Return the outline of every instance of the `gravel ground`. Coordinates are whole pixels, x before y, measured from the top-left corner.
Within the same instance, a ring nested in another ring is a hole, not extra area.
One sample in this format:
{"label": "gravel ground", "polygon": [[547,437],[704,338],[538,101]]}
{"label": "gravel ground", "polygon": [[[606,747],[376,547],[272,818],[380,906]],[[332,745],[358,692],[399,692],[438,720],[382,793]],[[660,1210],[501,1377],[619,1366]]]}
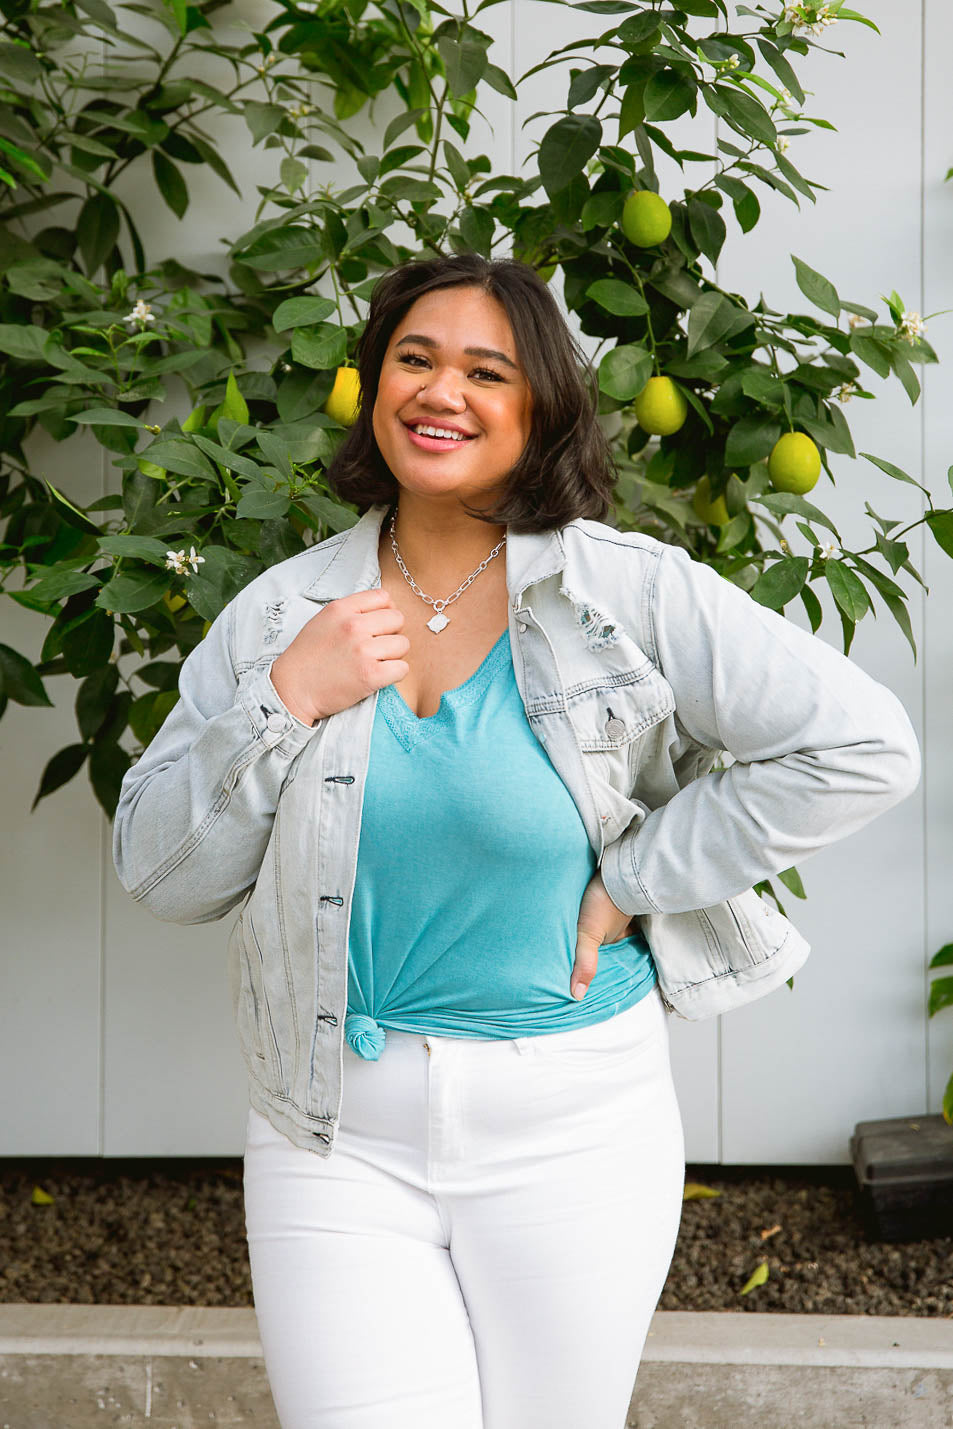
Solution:
{"label": "gravel ground", "polygon": [[[246,1306],[252,1303],[244,1229],[240,1162],[37,1162],[0,1160],[0,1302]],[[674,1261],[660,1304],[661,1309],[849,1313],[953,1317],[953,1237],[890,1245],[867,1240],[849,1168],[734,1168],[689,1166],[686,1178],[720,1192],[717,1197],[686,1201]],[[743,1295],[743,1286],[764,1261],[767,1280]],[[53,1198],[49,1204],[34,1204],[35,1187]]]}

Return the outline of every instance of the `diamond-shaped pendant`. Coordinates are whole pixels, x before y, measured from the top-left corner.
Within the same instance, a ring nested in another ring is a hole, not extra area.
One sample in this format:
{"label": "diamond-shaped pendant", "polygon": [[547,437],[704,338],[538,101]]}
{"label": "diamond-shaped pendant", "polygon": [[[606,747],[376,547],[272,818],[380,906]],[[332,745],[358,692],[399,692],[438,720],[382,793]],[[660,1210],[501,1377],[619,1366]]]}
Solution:
{"label": "diamond-shaped pendant", "polygon": [[439,633],[450,623],[448,618],[441,612],[436,612],[427,623],[428,628],[435,633]]}

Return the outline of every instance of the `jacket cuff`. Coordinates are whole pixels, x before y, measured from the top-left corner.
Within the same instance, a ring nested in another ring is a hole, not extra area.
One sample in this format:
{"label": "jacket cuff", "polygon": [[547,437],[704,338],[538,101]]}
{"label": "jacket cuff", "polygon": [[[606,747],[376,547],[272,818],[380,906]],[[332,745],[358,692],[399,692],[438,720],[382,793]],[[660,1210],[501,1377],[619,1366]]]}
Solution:
{"label": "jacket cuff", "polygon": [[293,756],[300,752],[324,724],[321,720],[310,727],[291,713],[281,700],[271,680],[270,665],[253,670],[241,684],[238,694],[238,701],[247,714],[256,735],[268,750],[280,745],[283,751]]}
{"label": "jacket cuff", "polygon": [[641,881],[635,861],[634,850],[636,831],[627,831],[604,849],[600,868],[603,882],[612,901],[620,910],[630,915],[654,913],[659,911],[648,895]]}

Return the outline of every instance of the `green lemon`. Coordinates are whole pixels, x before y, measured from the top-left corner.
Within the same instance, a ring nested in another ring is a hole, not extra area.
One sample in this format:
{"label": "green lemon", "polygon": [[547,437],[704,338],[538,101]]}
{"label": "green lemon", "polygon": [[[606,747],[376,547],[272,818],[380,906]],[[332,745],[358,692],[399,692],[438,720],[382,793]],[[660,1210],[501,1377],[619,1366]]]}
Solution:
{"label": "green lemon", "polygon": [[171,613],[174,613],[183,608],[187,603],[185,597],[181,595],[166,591],[163,595],[163,601]]}
{"label": "green lemon", "polygon": [[679,430],[686,420],[688,405],[686,399],[680,389],[670,377],[652,377],[635,399],[633,404],[637,421],[644,431],[656,435],[669,435]]}
{"label": "green lemon", "polygon": [[791,432],[783,434],[772,449],[768,459],[768,472],[776,491],[803,494],[811,490],[818,480],[821,469],[820,453],[813,440],[804,433]]}
{"label": "green lemon", "polygon": [[650,247],[659,244],[669,235],[672,224],[671,212],[668,205],[660,195],[648,190],[643,190],[631,194],[626,200],[622,212],[621,225],[625,236],[637,247]]}
{"label": "green lemon", "polygon": [[706,523],[720,526],[726,524],[730,519],[724,493],[712,501],[709,476],[705,475],[698,480],[692,504],[695,513]]}
{"label": "green lemon", "polygon": [[343,426],[351,426],[356,421],[360,404],[360,387],[358,370],[353,367],[338,367],[333,387],[324,407],[326,413]]}

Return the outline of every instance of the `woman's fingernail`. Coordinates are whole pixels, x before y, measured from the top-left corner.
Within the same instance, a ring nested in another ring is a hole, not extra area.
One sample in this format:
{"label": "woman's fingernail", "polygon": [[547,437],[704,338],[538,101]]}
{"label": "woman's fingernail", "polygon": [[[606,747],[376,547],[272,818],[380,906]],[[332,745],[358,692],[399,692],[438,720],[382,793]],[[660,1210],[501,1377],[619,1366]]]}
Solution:
{"label": "woman's fingernail", "polygon": [[579,981],[573,985],[571,990],[573,998],[580,1000],[584,997],[588,987],[583,982]]}

